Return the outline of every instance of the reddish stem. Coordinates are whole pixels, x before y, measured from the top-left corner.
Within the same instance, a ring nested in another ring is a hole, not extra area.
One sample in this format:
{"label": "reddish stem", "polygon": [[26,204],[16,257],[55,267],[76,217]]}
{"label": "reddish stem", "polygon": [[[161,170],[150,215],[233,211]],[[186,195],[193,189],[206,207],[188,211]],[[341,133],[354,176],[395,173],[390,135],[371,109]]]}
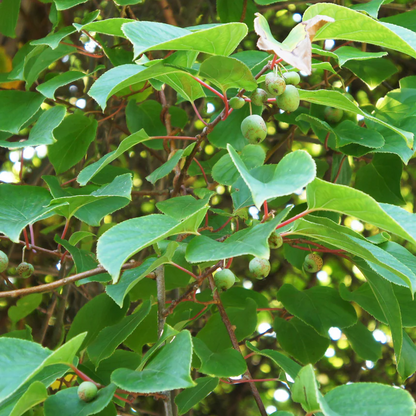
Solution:
{"label": "reddish stem", "polygon": [[282,311],[285,309],[283,308],[257,308],[257,311]]}
{"label": "reddish stem", "polygon": [[346,154],[341,161],[339,166],[338,171],[334,179],[333,183],[336,183],[340,175],[343,164],[345,161],[347,157]]}
{"label": "reddish stem", "polygon": [[205,216],[205,227],[208,227],[209,225],[208,221],[209,221],[208,213],[206,213]]}
{"label": "reddish stem", "polygon": [[25,227],[23,230],[23,232],[26,245],[26,249],[29,249],[30,247],[30,245],[27,232]]}
{"label": "reddish stem", "polygon": [[220,98],[221,98],[222,101],[224,101],[224,95],[223,95],[212,87],[200,79],[196,77],[191,75],[193,79],[194,79],[203,86],[212,92]]}
{"label": "reddish stem", "polygon": [[101,384],[96,382],[80,370],[73,365],[71,363],[69,366],[76,375],[80,377],[83,381],[87,381],[91,382],[97,386],[99,388],[103,387]]}
{"label": "reddish stem", "polygon": [[230,268],[234,258],[232,257],[230,258],[229,258],[225,267],[225,268],[229,269]]}
{"label": "reddish stem", "polygon": [[125,105],[124,100],[120,105],[118,109],[113,113],[106,117],[98,121],[98,123],[100,123],[109,119],[116,115],[123,109]]}
{"label": "reddish stem", "polygon": [[325,150],[329,151],[327,150],[329,150],[328,145],[328,141],[330,134],[330,132],[328,131],[325,138],[324,144]]}
{"label": "reddish stem", "polygon": [[73,178],[73,179],[67,181],[61,184],[61,187],[73,182],[76,181],[77,178]]}
{"label": "reddish stem", "polygon": [[217,229],[212,231],[214,233],[221,231],[224,227],[225,228],[232,219],[234,217],[230,217],[222,226]]}
{"label": "reddish stem", "polygon": [[198,279],[197,276],[190,271],[175,263],[171,262],[172,263],[168,263],[171,265],[188,274],[193,277],[193,278],[197,280]]}
{"label": "reddish stem", "polygon": [[36,252],[37,251],[32,248],[35,246],[35,237],[34,233],[33,224],[29,224],[29,228],[31,240],[31,241],[32,250],[35,254]]}
{"label": "reddish stem", "polygon": [[206,174],[203,167],[202,166],[199,161],[195,158],[193,159],[199,167],[202,173],[205,180],[207,186],[209,186],[209,182]]}
{"label": "reddish stem", "polygon": [[262,220],[261,223],[264,223],[267,219],[269,215],[268,205],[266,200],[265,199],[263,206],[264,204],[264,215]]}
{"label": "reddish stem", "polygon": [[202,123],[206,126],[208,126],[208,123],[203,119],[194,103],[195,102],[191,102],[191,104],[197,116]]}
{"label": "reddish stem", "polygon": [[204,306],[202,310],[195,315],[194,317],[189,319],[190,321],[191,319],[191,321],[196,319],[197,318],[206,311],[207,307],[208,306]]}
{"label": "reddish stem", "polygon": [[224,114],[222,118],[222,121],[225,121],[227,118],[229,114],[229,109],[228,100],[225,94],[224,97],[223,101],[225,106],[224,110]]}
{"label": "reddish stem", "polygon": [[276,228],[277,229],[281,228],[297,220],[298,219],[304,217],[314,211],[312,210],[306,210],[301,213],[279,224]]}

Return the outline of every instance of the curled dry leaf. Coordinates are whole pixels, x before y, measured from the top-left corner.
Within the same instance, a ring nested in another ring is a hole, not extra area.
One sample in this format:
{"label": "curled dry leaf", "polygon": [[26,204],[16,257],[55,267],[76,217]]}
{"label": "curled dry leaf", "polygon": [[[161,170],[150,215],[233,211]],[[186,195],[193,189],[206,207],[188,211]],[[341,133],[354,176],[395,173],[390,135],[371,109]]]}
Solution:
{"label": "curled dry leaf", "polygon": [[256,33],[260,36],[256,46],[261,50],[276,54],[286,62],[301,71],[311,74],[311,43],[317,31],[326,24],[334,21],[334,19],[328,16],[318,15],[309,20],[303,22],[294,27],[282,44],[272,36],[268,22],[261,14],[256,13],[257,16],[254,21],[254,26]]}

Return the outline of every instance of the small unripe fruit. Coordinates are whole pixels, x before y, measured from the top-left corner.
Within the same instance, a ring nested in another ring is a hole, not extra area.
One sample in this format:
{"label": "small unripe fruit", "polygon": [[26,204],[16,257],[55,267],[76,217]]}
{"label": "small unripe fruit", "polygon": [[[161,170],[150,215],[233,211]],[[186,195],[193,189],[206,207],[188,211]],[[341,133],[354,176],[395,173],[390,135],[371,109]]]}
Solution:
{"label": "small unripe fruit", "polygon": [[294,86],[298,85],[300,81],[300,77],[298,73],[293,71],[289,71],[291,72],[285,72],[283,75],[283,77],[287,85],[294,85]]}
{"label": "small unripe fruit", "polygon": [[17,268],[17,272],[21,278],[28,278],[33,274],[34,270],[34,268],[32,264],[25,262],[23,262],[19,264]]}
{"label": "small unripe fruit", "polygon": [[87,381],[85,381],[80,384],[77,391],[78,395],[78,396],[81,400],[85,402],[89,402],[93,400],[97,395],[98,390],[96,385],[94,383]]}
{"label": "small unripe fruit", "polygon": [[281,235],[275,231],[270,235],[270,236],[268,240],[269,246],[272,249],[276,249],[280,248],[283,244],[283,239]]}
{"label": "small unripe fruit", "polygon": [[214,281],[217,288],[224,291],[229,289],[230,288],[234,285],[236,279],[234,274],[231,270],[227,269],[225,269],[218,271],[214,276]]}
{"label": "small unripe fruit", "polygon": [[255,257],[250,261],[249,265],[249,269],[252,274],[258,279],[261,279],[266,277],[269,275],[271,267],[269,261],[261,258]]}
{"label": "small unripe fruit", "polygon": [[292,112],[297,110],[299,106],[300,100],[298,89],[292,85],[288,85],[285,90],[283,94],[277,97],[276,102],[280,109],[285,111]]}
{"label": "small unripe fruit", "polygon": [[7,256],[4,252],[0,250],[0,272],[3,272],[7,270],[8,265],[9,261]]}
{"label": "small unripe fruit", "polygon": [[265,80],[265,86],[269,93],[275,96],[280,96],[285,91],[286,87],[286,83],[284,79],[278,75],[273,72],[271,72],[266,75]]}
{"label": "small unripe fruit", "polygon": [[232,97],[229,101],[229,106],[234,109],[238,109],[242,108],[245,104],[245,102],[244,98],[240,97]]}
{"label": "small unripe fruit", "polygon": [[320,256],[316,254],[310,253],[305,258],[303,265],[304,270],[309,273],[313,273],[317,272],[321,270],[323,265],[323,261],[321,257]]}
{"label": "small unripe fruit", "polygon": [[262,89],[258,88],[252,93],[251,97],[251,101],[254,105],[258,106],[262,106],[267,100],[267,92]]}
{"label": "small unripe fruit", "polygon": [[335,108],[330,107],[326,107],[324,111],[325,120],[330,123],[336,123],[340,122],[343,117],[344,113],[343,110]]}
{"label": "small unripe fruit", "polygon": [[241,130],[244,137],[251,143],[256,144],[262,142],[266,138],[267,134],[267,128],[265,123],[262,117],[258,115],[250,115],[244,119],[241,125]]}

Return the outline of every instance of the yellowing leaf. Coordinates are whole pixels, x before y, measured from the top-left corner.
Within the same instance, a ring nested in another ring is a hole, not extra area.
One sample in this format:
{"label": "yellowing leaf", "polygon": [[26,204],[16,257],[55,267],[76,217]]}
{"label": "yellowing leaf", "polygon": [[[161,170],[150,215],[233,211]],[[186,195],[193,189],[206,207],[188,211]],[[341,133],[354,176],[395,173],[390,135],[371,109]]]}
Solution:
{"label": "yellowing leaf", "polygon": [[312,54],[312,48],[311,43],[317,31],[326,24],[334,21],[334,19],[328,16],[318,15],[309,20],[303,22],[294,27],[282,44],[273,37],[267,21],[261,14],[256,13],[257,16],[254,21],[254,28],[259,37],[257,44],[258,48],[277,55],[289,64],[298,69],[305,72],[309,75],[311,74]]}

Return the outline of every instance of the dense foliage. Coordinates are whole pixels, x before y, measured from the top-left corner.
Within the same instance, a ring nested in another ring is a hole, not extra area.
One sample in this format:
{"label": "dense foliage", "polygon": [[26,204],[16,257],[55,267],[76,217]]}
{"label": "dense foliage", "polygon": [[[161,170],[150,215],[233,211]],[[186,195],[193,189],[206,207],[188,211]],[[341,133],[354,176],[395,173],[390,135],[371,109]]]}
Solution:
{"label": "dense foliage", "polygon": [[258,0],[177,1],[169,0],[3,0],[0,4],[0,333],[0,416],[176,415],[373,416],[415,415],[416,323],[416,243],[414,137],[416,130],[416,19],[416,13],[405,0],[393,2],[389,0],[317,2]]}

